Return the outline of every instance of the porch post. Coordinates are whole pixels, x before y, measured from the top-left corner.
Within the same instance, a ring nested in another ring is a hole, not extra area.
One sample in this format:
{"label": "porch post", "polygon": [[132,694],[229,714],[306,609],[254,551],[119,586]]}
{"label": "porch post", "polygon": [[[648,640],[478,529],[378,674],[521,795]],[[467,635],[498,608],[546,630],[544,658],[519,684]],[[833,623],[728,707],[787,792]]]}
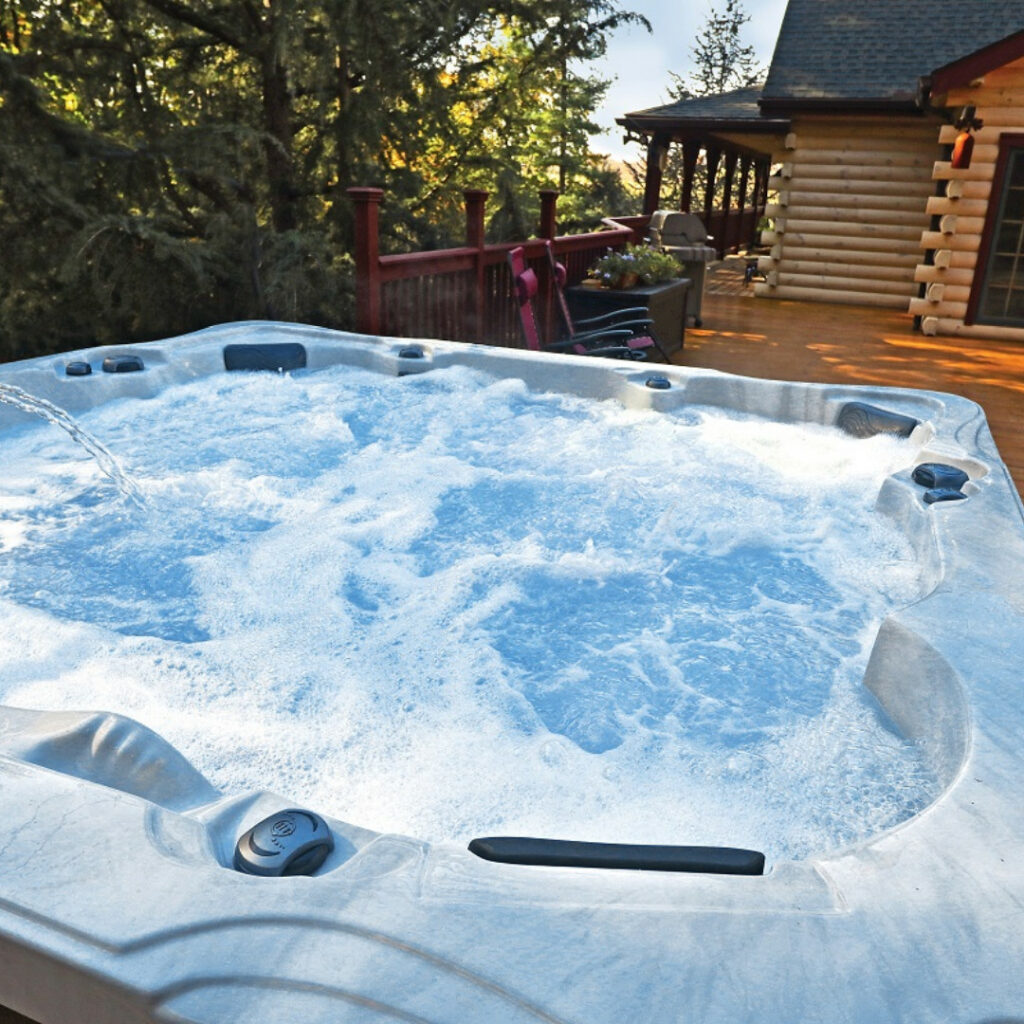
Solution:
{"label": "porch post", "polygon": [[770,158],[766,158],[758,163],[757,169],[758,183],[757,181],[755,204],[758,208],[758,217],[764,216],[764,211],[767,205],[767,201],[771,171],[771,163]]}
{"label": "porch post", "polygon": [[384,194],[382,189],[365,187],[350,187],[346,191],[354,206],[355,250],[354,254],[355,266],[356,330],[361,333],[375,335],[381,332],[381,310],[379,254],[379,209]]}
{"label": "porch post", "polygon": [[751,157],[745,155],[740,158],[739,164],[740,168],[739,200],[741,209],[745,209],[747,205],[747,199],[749,192],[749,179],[751,167],[753,162]]}
{"label": "porch post", "polygon": [[485,204],[489,194],[486,190],[470,189],[464,191],[466,222],[466,246],[477,250],[474,261],[474,292],[472,305],[473,321],[467,336],[483,342],[483,327],[485,320],[485,273],[483,255],[485,243]]}
{"label": "porch post", "polygon": [[723,186],[723,195],[722,208],[724,217],[722,235],[723,252],[731,248],[733,244],[733,236],[737,233],[734,229],[734,219],[732,215],[733,197],[733,188],[737,158],[736,152],[730,150],[726,153]]}
{"label": "porch post", "polygon": [[751,156],[743,155],[740,159],[740,181],[738,190],[740,211],[739,222],[739,232],[737,236],[737,242],[745,247],[750,246],[751,231],[744,230],[747,218],[747,200],[749,189],[750,170],[753,162]]}
{"label": "porch post", "polygon": [[645,180],[645,186],[642,213],[650,214],[659,208],[663,175],[662,161],[668,150],[669,141],[664,135],[656,134],[650,138],[647,149]]}
{"label": "porch post", "polygon": [[705,186],[704,205],[704,219],[707,230],[714,235],[715,247],[720,259],[724,255],[723,240],[714,216],[714,203],[717,172],[722,150],[716,147],[708,147],[706,151],[706,160],[707,178]]}
{"label": "porch post", "polygon": [[696,167],[702,144],[697,140],[688,139],[683,144],[683,173],[682,188],[680,200],[680,211],[685,212],[692,212],[692,194]]}
{"label": "porch post", "polygon": [[768,185],[771,170],[769,157],[755,162],[754,207],[754,213],[755,221],[752,236],[755,245],[761,245],[761,233],[757,225],[766,213]]}

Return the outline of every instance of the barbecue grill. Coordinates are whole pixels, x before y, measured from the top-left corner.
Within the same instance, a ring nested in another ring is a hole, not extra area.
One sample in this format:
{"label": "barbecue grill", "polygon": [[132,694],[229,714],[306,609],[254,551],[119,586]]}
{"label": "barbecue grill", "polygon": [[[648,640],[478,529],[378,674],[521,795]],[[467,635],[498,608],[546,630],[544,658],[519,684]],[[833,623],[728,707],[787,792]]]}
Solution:
{"label": "barbecue grill", "polygon": [[682,265],[683,276],[689,278],[692,283],[688,293],[686,314],[693,319],[694,326],[700,327],[702,323],[701,312],[707,264],[717,258],[716,250],[707,244],[709,240],[704,224],[696,214],[659,209],[652,214],[648,229],[651,244],[673,255]]}

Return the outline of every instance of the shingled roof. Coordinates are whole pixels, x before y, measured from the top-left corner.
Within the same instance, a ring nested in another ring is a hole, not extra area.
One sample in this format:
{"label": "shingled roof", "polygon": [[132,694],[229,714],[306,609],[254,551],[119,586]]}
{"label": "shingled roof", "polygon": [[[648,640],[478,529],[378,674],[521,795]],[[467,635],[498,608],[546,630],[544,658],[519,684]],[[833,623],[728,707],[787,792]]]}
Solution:
{"label": "shingled roof", "polygon": [[[618,123],[643,130],[656,130],[665,125],[675,125],[683,120],[688,127],[698,129],[702,126],[712,126],[719,130],[725,130],[730,127],[743,130],[766,131],[777,130],[778,124],[774,121],[764,117],[758,104],[763,88],[762,84],[723,93],[680,100],[669,104],[632,112],[619,119]],[[779,122],[784,127],[787,122]]]}
{"label": "shingled roof", "polygon": [[823,105],[869,105],[914,107],[921,77],[1024,29],[1024,0],[789,0],[761,101],[765,114]]}
{"label": "shingled roof", "polygon": [[724,93],[678,100],[669,104],[633,112],[626,116],[653,118],[675,118],[681,116],[692,118],[715,120],[721,119],[738,120],[758,119],[761,115],[758,105],[764,83],[753,86]]}

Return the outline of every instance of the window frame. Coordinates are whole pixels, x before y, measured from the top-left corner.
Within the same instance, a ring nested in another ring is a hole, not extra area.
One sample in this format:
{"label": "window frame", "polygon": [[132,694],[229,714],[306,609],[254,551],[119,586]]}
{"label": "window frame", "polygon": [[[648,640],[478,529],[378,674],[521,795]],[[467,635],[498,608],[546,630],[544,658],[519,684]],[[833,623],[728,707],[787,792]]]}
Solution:
{"label": "window frame", "polygon": [[1024,133],[1003,133],[999,140],[999,150],[984,224],[977,254],[977,261],[964,321],[965,325],[984,325],[1017,328],[1024,328],[1024,316],[1011,322],[1004,318],[996,320],[990,318],[980,319],[982,299],[986,289],[994,255],[994,247],[1001,221],[1000,214],[1005,201],[1007,178],[1011,157],[1015,151],[1020,151],[1024,160]]}

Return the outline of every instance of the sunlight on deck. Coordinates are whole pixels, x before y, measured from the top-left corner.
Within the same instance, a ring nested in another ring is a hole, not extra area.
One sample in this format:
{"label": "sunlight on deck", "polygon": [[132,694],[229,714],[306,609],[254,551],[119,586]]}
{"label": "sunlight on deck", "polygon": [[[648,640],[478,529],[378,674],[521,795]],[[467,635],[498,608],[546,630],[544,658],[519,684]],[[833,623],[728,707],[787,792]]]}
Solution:
{"label": "sunlight on deck", "polygon": [[712,271],[704,301],[702,327],[687,329],[685,348],[673,358],[677,364],[771,379],[906,387],[956,393],[979,403],[985,410],[995,441],[1020,491],[1024,486],[1024,344],[995,340],[928,337],[915,331],[910,314],[860,307],[753,298],[753,287],[743,282],[742,261],[728,260]]}

